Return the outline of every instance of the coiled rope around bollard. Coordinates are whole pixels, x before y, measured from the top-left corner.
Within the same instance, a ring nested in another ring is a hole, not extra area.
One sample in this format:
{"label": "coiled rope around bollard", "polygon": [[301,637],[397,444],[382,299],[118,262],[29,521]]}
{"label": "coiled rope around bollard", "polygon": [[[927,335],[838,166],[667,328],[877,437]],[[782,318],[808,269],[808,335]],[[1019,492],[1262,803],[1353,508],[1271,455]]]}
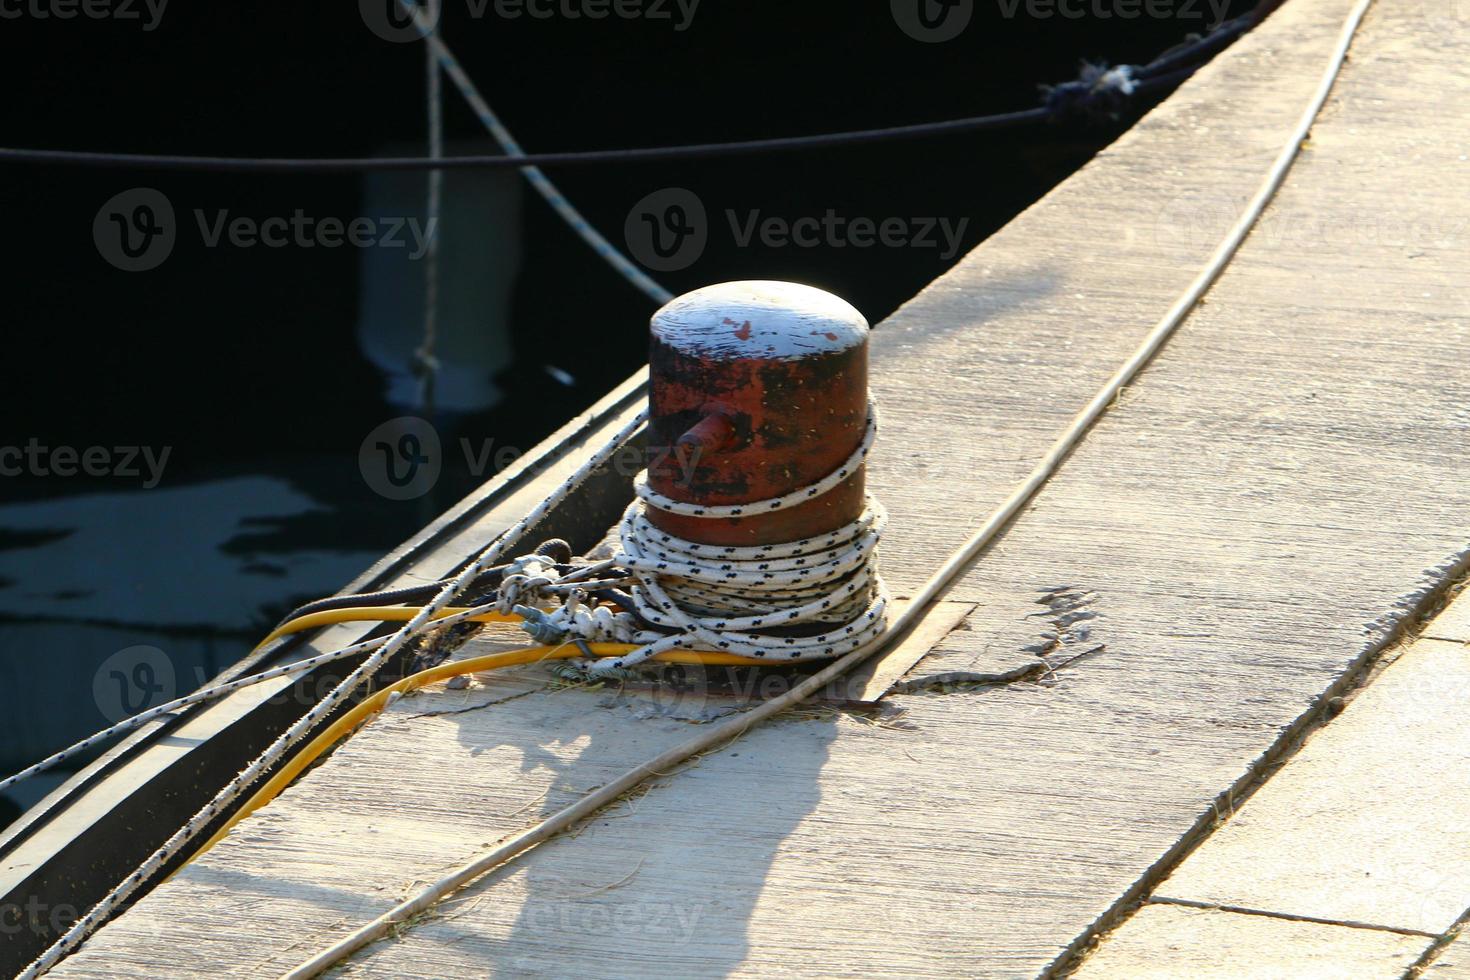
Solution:
{"label": "coiled rope around bollard", "polygon": [[[723,722],[632,769],[543,821],[482,854],[286,974],[292,980],[312,978],[498,865],[565,830],[653,776],[730,739],[807,698],[902,635],[1034,497],[1126,387],[1168,341],[1202,297],[1218,279],[1281,186],[1341,70],[1354,37],[1373,0],[1358,0],[1345,22],[1315,92],[1250,201],[1192,281],[1110,379],[1076,415],[1021,484],[929,578],[885,634],[835,661],[782,695]],[[296,723],[147,860],[141,868],[110,893],[19,975],[22,980],[38,977],[79,944],[107,916],[303,737],[356,690],[390,656],[398,650],[483,569],[489,566],[526,530],[553,507],[554,494],[490,545],[432,600],[308,714]],[[581,482],[617,450],[611,441],[564,483]],[[641,414],[612,440],[621,446],[645,420]]]}
{"label": "coiled rope around bollard", "polygon": [[[630,574],[632,610],[611,616],[605,607],[588,608],[575,592],[549,612],[526,605],[513,608],[526,619],[525,629],[542,644],[574,639],[642,644],[637,651],[586,665],[593,676],[633,667],[673,647],[692,647],[779,663],[829,659],[859,648],[884,632],[889,599],[877,569],[877,551],[887,514],[871,495],[857,519],[828,533],[788,543],[740,547],[686,541],[651,524],[647,509],[701,519],[718,520],[771,513],[804,504],[838,488],[860,467],[873,447],[878,427],[877,407],[870,402],[864,436],[849,458],[817,482],[774,498],[730,505],[709,505],[677,501],[651,489],[644,473],[635,480],[635,498],[618,525],[619,549],[610,564]],[[811,627],[807,635],[785,635],[792,627]],[[783,628],[783,635],[769,634],[772,628]]]}
{"label": "coiled rope around bollard", "polygon": [[[444,616],[450,602],[501,557],[520,536],[563,502],[639,433],[648,418],[645,411],[625,425],[536,507],[489,545],[393,635],[190,695],[130,719],[5,781],[8,785],[100,741],[123,728],[243,686],[365,650],[372,650],[362,664],[267,748],[186,823],[19,976],[25,980],[42,974],[79,944],[121,904],[237,802],[298,743],[347,701],[388,658],[425,630],[477,618],[524,621],[526,629],[540,640],[554,623],[562,637],[599,641],[602,633],[639,620],[654,628],[634,631],[632,641],[644,645],[607,662],[587,662],[586,669],[594,672],[636,665],[673,650],[708,643],[714,653],[791,661],[828,658],[856,649],[883,634],[888,600],[875,566],[882,511],[874,500],[854,523],[825,536],[770,548],[783,554],[765,559],[732,555],[709,566],[696,553],[702,546],[643,528],[642,506],[654,506],[692,515],[725,518],[758,508],[768,511],[790,508],[836,488],[869,453],[877,432],[876,408],[871,407],[863,439],[850,458],[820,481],[778,498],[738,505],[702,507],[670,500],[649,489],[643,476],[636,481],[639,496],[624,518],[623,552],[612,560],[557,574],[554,560],[541,554],[524,555],[507,564],[494,601]],[[637,612],[618,622],[578,614],[595,584],[583,578],[593,572],[614,570],[624,560],[636,583],[632,588]],[[767,617],[775,627],[821,622],[833,627],[813,637],[773,637],[747,632]],[[712,602],[745,616],[722,616]]]}
{"label": "coiled rope around bollard", "polygon": [[[652,492],[644,478],[636,482],[638,498],[625,512],[619,526],[620,552],[611,560],[558,572],[559,562],[541,553],[522,555],[495,572],[500,578],[493,600],[465,608],[438,607],[415,633],[470,622],[519,622],[537,642],[618,642],[642,648],[582,665],[589,673],[611,673],[699,643],[710,650],[762,661],[793,662],[839,656],[880,632],[888,602],[876,569],[876,549],[887,518],[882,506],[870,497],[863,513],[853,522],[824,535],[785,544],[747,548],[717,547],[684,541],[653,527],[645,516],[647,507],[716,519],[795,506],[835,489],[867,457],[877,432],[876,406],[870,406],[868,425],[856,451],[825,479],[779,498],[726,507],[685,504]],[[1,792],[148,722],[253,685],[381,648],[392,637],[372,639],[198,690],[126,718],[0,781]],[[331,623],[362,620],[407,621],[418,608],[342,607],[353,599],[407,601],[420,587],[368,596],[347,596],[307,605],[255,647],[257,652],[280,637]],[[834,624],[832,631],[800,637],[773,638],[739,631],[814,623]],[[587,601],[597,586],[623,587],[632,583],[625,612]],[[553,492],[538,510],[554,507],[576,491],[592,470],[583,467]],[[618,433],[594,458],[618,451],[636,435],[642,416]],[[607,582],[586,580],[593,572],[627,575]]]}
{"label": "coiled rope around bollard", "polygon": [[281,980],[309,980],[510,859],[568,829],[652,777],[663,774],[688,759],[724,743],[801,702],[905,634],[950,585],[1039,492],[1122,391],[1157,354],[1223,272],[1284,181],[1340,73],[1355,35],[1373,0],[1359,0],[1346,18],[1318,85],[1284,145],[1236,221],[1205,262],[1201,270],[1106,383],[1073,418],[1028,475],[1005,500],[928,579],[882,637],[846,655],[779,696],[713,726],[689,740],[632,769],[523,832],[508,839],[415,894],[381,916],[284,974]]}

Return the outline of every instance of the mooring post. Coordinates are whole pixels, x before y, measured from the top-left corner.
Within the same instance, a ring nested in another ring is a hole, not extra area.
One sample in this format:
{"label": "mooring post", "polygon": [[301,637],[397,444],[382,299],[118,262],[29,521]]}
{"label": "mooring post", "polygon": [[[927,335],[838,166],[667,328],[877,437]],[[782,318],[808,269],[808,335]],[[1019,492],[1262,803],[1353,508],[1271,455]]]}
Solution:
{"label": "mooring post", "polygon": [[[675,298],[654,314],[651,325],[650,364],[649,482],[653,489],[683,503],[731,505],[777,497],[816,482],[841,467],[863,440],[867,414],[868,325],[862,314],[838,296],[810,286],[780,281],[740,281],[707,286]],[[835,530],[857,519],[864,507],[864,468],[860,464],[836,489],[787,510],[716,520],[651,511],[648,519],[659,528],[687,540],[730,547],[788,542]]]}

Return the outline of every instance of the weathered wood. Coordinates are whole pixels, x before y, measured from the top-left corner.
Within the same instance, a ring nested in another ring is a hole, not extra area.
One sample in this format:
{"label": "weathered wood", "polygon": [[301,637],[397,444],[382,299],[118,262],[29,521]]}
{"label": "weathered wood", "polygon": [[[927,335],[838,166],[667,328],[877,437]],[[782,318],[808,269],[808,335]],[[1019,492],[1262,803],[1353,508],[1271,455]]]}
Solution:
{"label": "weathered wood", "polygon": [[1470,802],[1470,727],[1466,723],[1466,705],[1470,703],[1470,647],[1426,638],[1414,644],[1349,703],[1344,713],[1311,737],[1304,747],[1155,891],[1158,897],[1261,910],[1295,916],[1440,934],[1448,930],[1470,906],[1470,834],[1464,826]]}
{"label": "weathered wood", "polygon": [[1423,637],[1465,643],[1470,643],[1470,594],[1463,592],[1425,626],[1421,634]]}
{"label": "weathered wood", "polygon": [[1379,931],[1214,910],[1150,904],[1133,917],[1124,928],[1106,938],[1074,975],[1079,980],[1299,980],[1398,980],[1431,942],[1426,938]]}
{"label": "weathered wood", "polygon": [[[1233,908],[1273,916],[1327,921],[1338,935],[1412,930],[1422,934],[1423,950],[1450,931],[1470,907],[1470,842],[1464,828],[1470,789],[1470,733],[1463,722],[1470,697],[1470,649],[1462,642],[1430,638],[1456,633],[1468,601],[1461,599],[1423,627],[1420,638],[1402,650],[1348,705],[1344,713],[1318,732],[1150,896],[1150,901]],[[1127,975],[1130,962],[1173,962],[1178,928],[1157,928],[1159,905],[1148,905],[1118,928],[1086,962],[1080,977]],[[1346,947],[1330,961],[1346,976],[1400,977],[1405,967],[1384,963],[1371,971]],[[1462,951],[1450,945],[1428,975],[1455,975]],[[1280,952],[1283,941],[1265,936],[1262,950]]]}
{"label": "weathered wood", "polygon": [[1444,949],[1440,953],[1425,969],[1422,975],[1427,980],[1470,980],[1470,939],[1458,938]]}
{"label": "weathered wood", "polygon": [[[835,688],[829,695],[839,695],[856,702],[871,702],[881,698],[893,685],[939,645],[949,633],[961,625],[976,606],[972,602],[938,602],[929,607],[908,635],[892,648],[864,663],[828,688]],[[894,601],[894,616],[901,615],[908,604],[907,600],[898,599]]]}
{"label": "weathered wood", "polygon": [[[1464,405],[1470,398],[1470,324],[1453,289],[1466,259],[1462,235],[1348,241],[1319,218],[1399,221],[1436,230],[1470,218],[1469,169],[1428,120],[1452,118],[1470,98],[1464,37],[1443,32],[1414,0],[1378,0],[1333,99],[1276,207],[1198,312],[1009,532],[948,596],[979,607],[918,672],[993,658],[1018,664],[1043,652],[1055,670],[1037,680],[950,694],[895,694],[903,719],[879,723],[821,710],[766,726],[652,786],[646,794],[491,875],[449,908],[356,958],[355,970],[381,976],[583,975],[1033,976],[1054,966],[1156,879],[1306,720],[1465,557],[1470,493]],[[1089,165],[874,330],[872,376],[886,424],[868,478],[894,516],[881,553],[895,591],[912,590],[1007,492],[1188,281],[1238,203],[1254,188],[1313,87],[1351,0],[1293,0]],[[413,886],[676,739],[687,723],[642,696],[517,690],[490,708],[427,694],[403,701],[207,856],[136,906],[54,973],[61,976],[281,970],[371,918]],[[473,697],[493,700],[508,681],[491,678]]]}
{"label": "weathered wood", "polygon": [[[322,666],[304,676],[262,683],[147,725],[71,778],[0,835],[0,910],[62,903],[72,912],[98,899],[133,870],[249,761],[351,668],[346,663]],[[515,466],[498,475],[351,582],[344,590],[354,592],[436,580],[455,570],[580,465],[588,446],[599,444],[641,409],[641,376],[634,376],[537,446]],[[610,472],[590,481],[586,492],[549,516],[537,530],[589,544],[622,505],[630,484],[629,473]],[[345,624],[294,638],[239,663],[216,679],[220,681],[356,643],[372,632],[361,624]],[[0,974],[18,970],[49,944],[66,916],[46,917],[44,928],[18,930],[0,948]]]}

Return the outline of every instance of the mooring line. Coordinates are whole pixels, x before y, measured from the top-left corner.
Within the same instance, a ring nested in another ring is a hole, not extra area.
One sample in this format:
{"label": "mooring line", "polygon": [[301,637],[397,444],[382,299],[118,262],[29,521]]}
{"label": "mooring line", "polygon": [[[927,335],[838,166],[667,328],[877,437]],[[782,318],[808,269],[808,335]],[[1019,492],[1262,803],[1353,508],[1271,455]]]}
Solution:
{"label": "mooring line", "polygon": [[[724,742],[799,703],[907,633],[928,608],[1046,484],[1114,400],[1172,336],[1205,292],[1217,281],[1279,189],[1339,75],[1358,27],[1373,0],[1359,0],[1345,23],[1328,66],[1308,106],[1250,202],[1194,280],[1107,383],[1075,417],[1028,476],[987,520],[932,574],[882,637],[842,657],[784,694],[724,722],[642,764],[458,869],[285,975],[290,978],[311,978],[500,864],[559,833],[612,802],[642,782]],[[356,689],[502,551],[518,533],[545,514],[550,497],[489,546],[408,623],[388,639],[321,702],[283,734],[144,863],[17,976],[22,980],[37,978],[78,945],[159,868]],[[604,461],[600,452],[582,465],[570,480]],[[629,426],[641,425],[642,415]]]}
{"label": "mooring line", "polygon": [[[439,169],[509,169],[525,165],[519,159],[540,166],[622,165],[644,162],[715,159],[741,155],[799,151],[993,131],[1023,124],[1047,123],[1068,115],[1106,115],[1107,108],[1121,103],[1115,96],[1153,92],[1176,84],[1200,66],[1189,61],[1213,54],[1259,21],[1261,7],[1220,25],[1202,38],[1176,46],[1149,63],[1138,65],[1085,65],[1081,78],[1041,88],[1062,91],[1059,101],[1048,99],[1046,105],[1002,113],[847,131],[710,143],[495,155],[466,155],[437,159],[433,157],[299,158],[127,153],[8,147],[0,149],[0,163],[38,163],[66,166],[195,171],[311,174]],[[1111,69],[1133,78],[1131,91],[1123,92],[1110,81],[1099,87],[1092,85]]]}
{"label": "mooring line", "polygon": [[[567,225],[600,257],[633,286],[661,306],[675,295],[638,267],[593,226],[537,166],[526,165],[518,168],[522,175]],[[528,155],[492,109],[425,14],[423,7],[410,0],[399,0],[400,6],[411,15],[414,24],[434,57],[481,122],[508,156],[520,158]]]}
{"label": "mooring line", "polygon": [[781,695],[724,722],[634,768],[432,884],[336,944],[283,975],[282,980],[309,980],[509,859],[558,834],[611,803],[646,780],[727,741],[808,698],[835,679],[896,641],[917,623],[928,606],[946,592],[956,578],[1041,490],[1116,398],[1177,331],[1202,296],[1218,280],[1282,184],[1338,78],[1354,37],[1373,0],[1359,0],[1346,20],[1317,88],[1286,143],[1240,216],[1197,275],[1134,352],[1076,416],[1028,476],[1001,505],[925,583],[880,639],[848,654]]}
{"label": "mooring line", "polygon": [[20,974],[17,980],[34,980],[82,942],[126,900],[220,816],[299,742],[318,727],[412,638],[432,623],[440,610],[515,543],[527,529],[540,521],[549,511],[561,489],[584,481],[590,473],[607,462],[617,450],[645,421],[645,412],[626,423],[607,445],[584,461],[559,489],[494,539],[401,628],[392,634],[327,695],[279,736],[142,863],[133,873],[111,890]]}
{"label": "mooring line", "polygon": [[[413,357],[413,371],[419,378],[420,410],[426,417],[433,418],[435,413],[435,388],[441,364],[437,356],[438,301],[440,274],[440,221],[444,172],[441,167],[428,171],[425,188],[426,200],[427,252],[424,263],[423,338]],[[443,122],[442,73],[439,63],[432,50],[425,49],[425,85],[427,146],[429,159],[437,161],[443,158],[444,135]],[[442,0],[424,0],[432,16],[433,31],[437,34]]]}

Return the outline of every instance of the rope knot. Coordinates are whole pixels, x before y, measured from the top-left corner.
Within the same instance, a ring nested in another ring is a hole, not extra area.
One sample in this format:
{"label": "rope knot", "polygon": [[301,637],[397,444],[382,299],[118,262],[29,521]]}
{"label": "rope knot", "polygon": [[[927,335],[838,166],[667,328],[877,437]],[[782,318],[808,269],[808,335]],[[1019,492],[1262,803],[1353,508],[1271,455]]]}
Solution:
{"label": "rope knot", "polygon": [[1105,63],[1083,62],[1078,79],[1043,87],[1045,108],[1056,118],[1084,117],[1094,122],[1117,119],[1125,105],[1138,88],[1138,82],[1134,75],[1135,66],[1124,64],[1110,67]]}
{"label": "rope knot", "polygon": [[538,554],[519,556],[505,566],[497,592],[496,610],[505,613],[545,600],[545,588],[557,583],[560,577],[551,558]]}

